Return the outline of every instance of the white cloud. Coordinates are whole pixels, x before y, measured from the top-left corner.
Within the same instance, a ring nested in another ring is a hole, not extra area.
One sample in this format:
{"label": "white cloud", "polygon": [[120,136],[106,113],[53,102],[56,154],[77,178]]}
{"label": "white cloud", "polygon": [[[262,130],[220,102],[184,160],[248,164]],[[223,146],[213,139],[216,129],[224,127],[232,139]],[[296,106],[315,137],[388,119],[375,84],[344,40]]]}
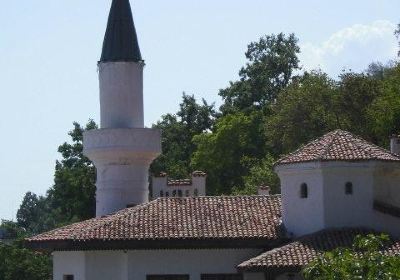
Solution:
{"label": "white cloud", "polygon": [[309,70],[319,68],[331,75],[336,76],[340,73],[342,69],[351,69],[355,71],[363,71],[372,62],[380,62],[385,63],[396,58],[398,47],[394,32],[396,25],[390,21],[384,20],[379,20],[366,25],[362,24],[356,24],[350,27],[342,29],[330,36],[327,40],[320,44],[304,43],[300,45],[302,51],[300,58],[302,64],[305,70]]}

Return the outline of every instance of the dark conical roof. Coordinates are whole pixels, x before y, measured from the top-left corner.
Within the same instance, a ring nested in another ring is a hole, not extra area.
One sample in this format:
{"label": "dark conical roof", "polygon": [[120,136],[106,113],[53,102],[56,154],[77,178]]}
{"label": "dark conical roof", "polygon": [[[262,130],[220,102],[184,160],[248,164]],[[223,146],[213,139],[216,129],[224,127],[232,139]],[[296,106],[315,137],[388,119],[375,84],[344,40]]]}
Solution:
{"label": "dark conical roof", "polygon": [[100,62],[119,61],[132,61],[137,62],[142,61],[142,59],[135,28],[133,20],[131,8],[129,0],[113,0],[108,20],[107,30],[106,30]]}

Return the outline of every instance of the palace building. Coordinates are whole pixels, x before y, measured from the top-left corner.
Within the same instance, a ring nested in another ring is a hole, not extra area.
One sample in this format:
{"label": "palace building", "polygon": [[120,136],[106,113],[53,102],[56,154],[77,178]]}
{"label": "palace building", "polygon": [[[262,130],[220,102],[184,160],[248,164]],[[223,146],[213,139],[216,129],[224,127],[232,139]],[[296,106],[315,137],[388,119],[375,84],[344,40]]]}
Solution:
{"label": "palace building", "polygon": [[294,152],[281,158],[274,167],[281,181],[281,195],[270,195],[268,187],[261,187],[258,196],[206,196],[206,173],[195,171],[189,180],[169,180],[166,173],[152,178],[152,194],[149,193],[148,173],[149,165],[161,152],[161,131],[144,127],[143,92],[143,73],[144,65],[132,16],[129,0],[113,0],[104,41],[101,58],[98,63],[99,71],[101,123],[99,129],[86,132],[84,136],[84,152],[93,162],[97,169],[96,218],[63,227],[26,239],[27,246],[35,250],[52,251],[54,280],[236,280],[301,279],[300,270],[328,250],[351,246],[355,235],[376,232],[385,232],[393,237],[382,254],[400,255],[400,210],[400,139],[394,136],[391,141],[391,152],[346,131],[335,130],[313,141]]}

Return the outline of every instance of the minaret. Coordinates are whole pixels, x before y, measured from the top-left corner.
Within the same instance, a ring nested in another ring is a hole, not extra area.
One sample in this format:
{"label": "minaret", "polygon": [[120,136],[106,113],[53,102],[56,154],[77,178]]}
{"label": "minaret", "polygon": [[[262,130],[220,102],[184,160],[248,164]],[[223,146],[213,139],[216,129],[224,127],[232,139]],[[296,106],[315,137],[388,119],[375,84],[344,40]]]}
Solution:
{"label": "minaret", "polygon": [[98,64],[100,91],[100,112],[101,118],[100,129],[84,132],[84,154],[92,160],[97,170],[96,195],[96,217],[112,213],[126,207],[141,204],[147,202],[149,198],[148,183],[148,171],[150,163],[161,153],[161,138],[159,130],[144,128],[143,95],[143,69],[145,64],[141,56],[129,0],[113,0],[103,45],[102,55]]}

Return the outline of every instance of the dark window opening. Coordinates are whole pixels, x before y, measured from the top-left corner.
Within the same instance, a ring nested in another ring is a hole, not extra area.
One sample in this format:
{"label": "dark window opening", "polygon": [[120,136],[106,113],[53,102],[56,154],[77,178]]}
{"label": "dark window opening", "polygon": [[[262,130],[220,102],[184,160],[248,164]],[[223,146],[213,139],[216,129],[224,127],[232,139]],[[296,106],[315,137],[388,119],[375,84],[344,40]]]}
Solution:
{"label": "dark window opening", "polygon": [[166,192],[165,196],[167,197],[171,196],[169,194],[169,192]]}
{"label": "dark window opening", "polygon": [[181,197],[183,196],[182,190],[178,190],[178,196]]}
{"label": "dark window opening", "polygon": [[164,193],[161,189],[160,193],[160,197],[163,197],[164,195]]}
{"label": "dark window opening", "polygon": [[351,182],[347,182],[345,185],[345,194],[348,195],[352,195],[353,193],[353,184]]}
{"label": "dark window opening", "polygon": [[176,197],[177,191],[175,190],[173,190],[172,195],[174,197]]}
{"label": "dark window opening", "polygon": [[301,186],[300,191],[300,197],[303,198],[308,198],[308,188],[307,184],[303,183]]}
{"label": "dark window opening", "polygon": [[198,196],[199,195],[198,190],[199,189],[195,189],[194,192],[194,196]]}
{"label": "dark window opening", "polygon": [[189,275],[147,275],[146,280],[189,280]]}
{"label": "dark window opening", "polygon": [[72,275],[64,275],[63,278],[63,280],[74,280],[74,276]]}
{"label": "dark window opening", "polygon": [[201,276],[201,280],[243,280],[242,274],[202,274]]}
{"label": "dark window opening", "polygon": [[185,191],[185,196],[188,197],[190,196],[190,191],[188,190]]}

